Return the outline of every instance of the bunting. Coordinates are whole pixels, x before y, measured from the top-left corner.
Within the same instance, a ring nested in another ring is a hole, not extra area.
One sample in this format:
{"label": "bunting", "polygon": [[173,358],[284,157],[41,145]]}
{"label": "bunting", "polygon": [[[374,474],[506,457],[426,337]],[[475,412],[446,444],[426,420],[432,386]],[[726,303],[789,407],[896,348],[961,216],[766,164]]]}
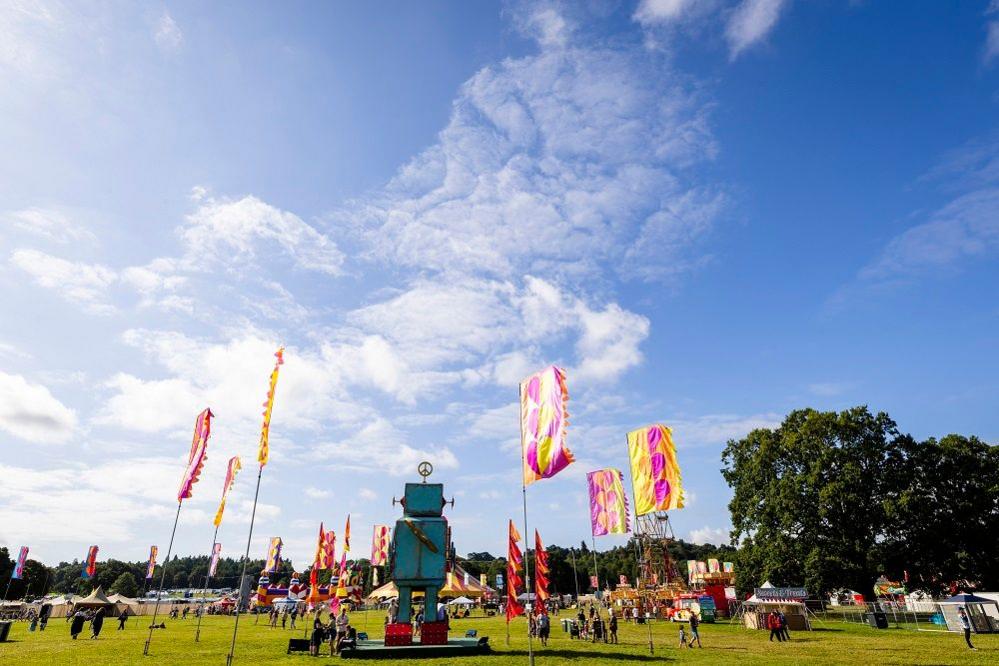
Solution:
{"label": "bunting", "polygon": [[516,617],[524,614],[524,609],[518,598],[518,590],[525,585],[520,573],[523,569],[523,556],[518,544],[520,537],[511,519],[509,525],[506,592],[506,618],[507,622]]}
{"label": "bunting", "polygon": [[213,545],[212,553],[209,565],[208,577],[214,577],[220,557],[222,546],[220,542],[215,542]]}
{"label": "bunting", "polygon": [[659,423],[627,433],[627,437],[635,499],[635,507],[636,517],[657,511],[663,511],[684,508],[683,490],[680,472],[670,428]]}
{"label": "bunting", "polygon": [[521,422],[524,484],[528,485],[538,480],[554,476],[575,460],[566,445],[566,436],[568,424],[568,414],[567,410],[568,394],[564,371],[556,366],[551,366],[523,380],[520,387]]}
{"label": "bunting", "polygon": [[277,571],[280,565],[280,560],[281,550],[283,543],[281,537],[272,537],[270,541],[264,572],[273,572]]}
{"label": "bunting", "polygon": [[591,472],[587,474],[590,502],[591,524],[591,532],[593,536],[602,536],[610,534],[625,534],[630,532],[630,523],[629,508],[626,494],[623,487],[623,475],[618,469],[608,468]]}
{"label": "bunting", "polygon": [[219,527],[222,521],[224,511],[227,497],[234,484],[235,478],[237,474],[241,469],[241,460],[239,456],[233,456],[228,462],[226,475],[220,503],[213,522],[215,527]]}
{"label": "bunting", "polygon": [[539,532],[535,529],[535,601],[533,610],[536,615],[544,614],[547,615],[547,604],[545,603],[550,597],[548,590],[550,568],[548,558],[548,554],[540,538]]}
{"label": "bunting", "polygon": [[386,525],[376,525],[374,528],[371,553],[371,566],[383,566],[387,564],[390,528]]}
{"label": "bunting", "polygon": [[11,579],[22,579],[29,550],[28,546],[22,546],[19,551],[19,554],[14,567],[11,577]]}
{"label": "bunting", "polygon": [[274,402],[275,390],[278,379],[280,366],[284,363],[283,356],[284,347],[280,347],[274,355],[277,359],[271,374],[269,382],[269,387],[266,400],[263,404],[264,409],[263,416],[263,423],[262,427],[257,460],[261,468],[268,463],[269,455],[269,433],[270,423]]}
{"label": "bunting", "polygon": [[191,497],[193,492],[193,486],[198,480],[207,456],[207,449],[210,432],[211,420],[213,414],[210,409],[206,408],[197,416],[188,463],[178,492],[178,502]]}
{"label": "bunting", "polygon": [[152,579],[154,575],[154,571],[158,552],[158,547],[155,545],[150,546],[149,556],[147,564],[146,577],[145,575],[146,580]]}
{"label": "bunting", "polygon": [[92,545],[89,549],[85,560],[82,574],[82,578],[87,579],[92,578],[96,572],[96,562],[99,549],[97,545]]}

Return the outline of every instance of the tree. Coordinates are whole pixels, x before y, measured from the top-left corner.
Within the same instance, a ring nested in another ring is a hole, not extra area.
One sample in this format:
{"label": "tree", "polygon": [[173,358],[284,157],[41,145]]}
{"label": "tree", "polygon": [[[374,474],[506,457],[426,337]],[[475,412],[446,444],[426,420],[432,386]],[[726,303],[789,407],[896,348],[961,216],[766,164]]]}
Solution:
{"label": "tree", "polygon": [[777,429],[756,429],[743,439],[730,441],[723,453],[723,475],[735,493],[730,505],[734,539],[742,542],[736,559],[739,573],[738,584],[742,593],[768,579],[779,585],[803,585],[812,593],[821,595],[844,585],[870,596],[877,573],[880,541],[884,539],[889,524],[884,499],[897,489],[895,476],[885,473],[890,461],[896,460],[913,439],[899,433],[896,425],[885,413],[871,414],[866,407],[858,407],[838,413],[808,409],[791,412]]}
{"label": "tree", "polygon": [[138,585],[134,575],[127,571],[120,574],[111,586],[110,590],[123,596],[133,598],[137,596],[138,592]]}

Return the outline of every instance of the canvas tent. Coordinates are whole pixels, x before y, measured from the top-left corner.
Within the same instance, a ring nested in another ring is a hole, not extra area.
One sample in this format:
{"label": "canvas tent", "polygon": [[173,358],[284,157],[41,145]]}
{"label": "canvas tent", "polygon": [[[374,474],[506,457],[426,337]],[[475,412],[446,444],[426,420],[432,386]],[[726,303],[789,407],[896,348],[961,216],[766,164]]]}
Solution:
{"label": "canvas tent", "polygon": [[992,599],[971,594],[961,593],[938,602],[949,631],[962,631],[958,610],[963,607],[968,615],[973,631],[977,633],[999,633],[999,604]]}
{"label": "canvas tent", "polygon": [[141,610],[140,603],[135,599],[126,597],[119,594],[112,594],[106,598],[115,605],[115,612],[119,614],[124,611],[127,611],[129,615],[137,615],[141,614]]}
{"label": "canvas tent", "polygon": [[807,609],[803,601],[808,596],[804,588],[777,588],[767,581],[760,588],[756,588],[753,595],[742,604],[743,621],[746,628],[757,629],[767,629],[767,615],[774,610],[778,610],[785,614],[789,630],[811,630]]}
{"label": "canvas tent", "polygon": [[[483,586],[475,576],[467,575],[468,584],[465,583],[466,572],[456,565],[455,571],[449,574],[446,582],[440,591],[440,598],[468,597],[476,599],[495,595],[495,590],[488,586]],[[398,597],[398,591],[394,582],[390,581],[369,593],[367,599],[371,601],[381,601]],[[422,597],[422,592],[416,592],[413,596]]]}

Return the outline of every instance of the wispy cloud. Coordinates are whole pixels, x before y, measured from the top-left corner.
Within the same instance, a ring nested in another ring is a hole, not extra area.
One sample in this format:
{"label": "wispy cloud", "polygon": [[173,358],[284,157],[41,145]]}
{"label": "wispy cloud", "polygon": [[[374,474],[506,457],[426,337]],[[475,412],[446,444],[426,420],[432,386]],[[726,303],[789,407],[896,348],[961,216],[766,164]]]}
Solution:
{"label": "wispy cloud", "polygon": [[728,544],[730,541],[729,530],[722,528],[716,528],[705,525],[701,528],[694,529],[689,532],[688,539],[691,543],[698,544],[707,544],[716,545]]}
{"label": "wispy cloud", "polygon": [[733,60],[749,47],[761,41],[773,30],[789,0],[743,0],[729,18],[725,32],[730,51],[730,56]]}
{"label": "wispy cloud", "polygon": [[77,414],[52,395],[48,388],[42,385],[29,382],[25,377],[0,372],[0,429],[20,439],[32,442],[55,443],[67,441],[72,435],[77,425]]}
{"label": "wispy cloud", "polygon": [[159,18],[156,22],[153,33],[153,38],[158,47],[164,51],[170,52],[178,50],[183,45],[184,39],[184,35],[180,27],[168,11],[164,10],[163,14]]}
{"label": "wispy cloud", "polygon": [[12,253],[10,260],[11,264],[29,274],[39,286],[55,290],[66,300],[79,305],[91,312],[99,314],[108,314],[116,310],[108,301],[108,291],[118,278],[116,272],[107,266],[70,261],[34,249],[19,249]]}

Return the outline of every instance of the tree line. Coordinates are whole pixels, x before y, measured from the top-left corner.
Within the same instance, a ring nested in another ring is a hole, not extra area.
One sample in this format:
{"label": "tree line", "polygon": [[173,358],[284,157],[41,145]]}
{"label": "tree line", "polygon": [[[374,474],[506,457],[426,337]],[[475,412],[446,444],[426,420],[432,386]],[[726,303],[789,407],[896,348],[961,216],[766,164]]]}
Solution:
{"label": "tree line", "polygon": [[952,435],[920,441],[902,432],[888,415],[861,406],[836,413],[804,409],[791,412],[778,427],[756,429],[743,438],[729,441],[722,455],[723,474],[734,493],[730,506],[733,540],[737,545],[737,585],[744,594],[767,579],[776,585],[804,586],[814,596],[847,587],[870,597],[878,575],[936,594],[958,588],[999,589],[999,448],[972,436]]}

